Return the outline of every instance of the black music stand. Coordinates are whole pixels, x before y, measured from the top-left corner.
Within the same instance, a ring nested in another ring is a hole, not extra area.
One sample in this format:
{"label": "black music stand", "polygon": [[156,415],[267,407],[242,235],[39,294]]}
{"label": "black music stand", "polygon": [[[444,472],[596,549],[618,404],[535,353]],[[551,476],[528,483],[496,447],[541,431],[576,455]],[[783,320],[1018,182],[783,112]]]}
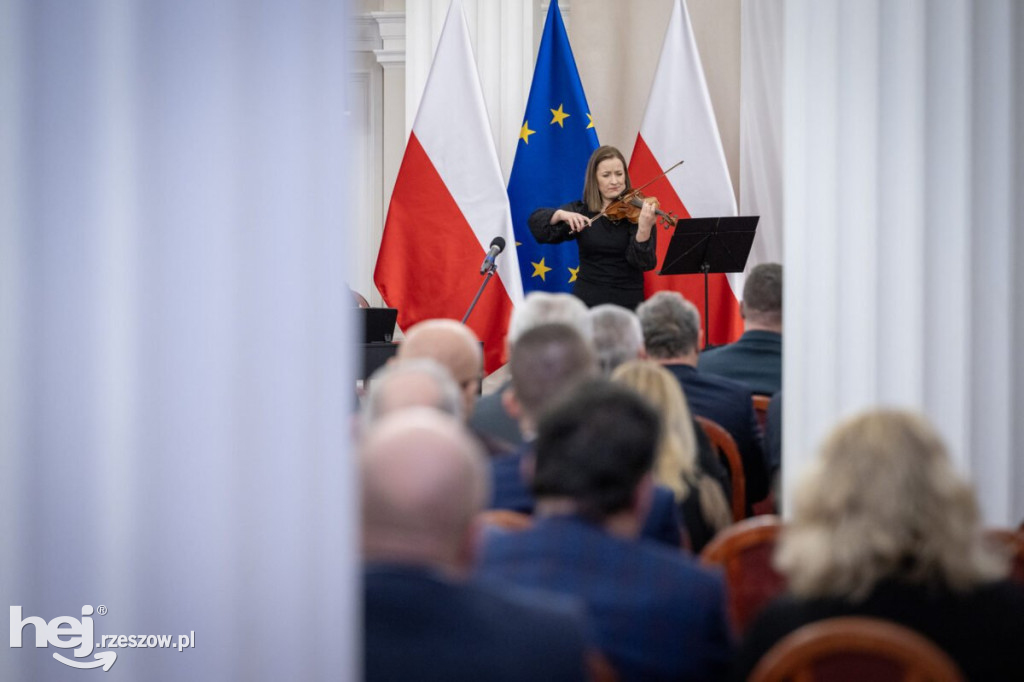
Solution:
{"label": "black music stand", "polygon": [[679,220],[666,252],[659,275],[704,274],[705,349],[710,348],[710,314],[708,300],[708,274],[743,272],[754,237],[759,216],[741,216],[733,217],[695,218]]}

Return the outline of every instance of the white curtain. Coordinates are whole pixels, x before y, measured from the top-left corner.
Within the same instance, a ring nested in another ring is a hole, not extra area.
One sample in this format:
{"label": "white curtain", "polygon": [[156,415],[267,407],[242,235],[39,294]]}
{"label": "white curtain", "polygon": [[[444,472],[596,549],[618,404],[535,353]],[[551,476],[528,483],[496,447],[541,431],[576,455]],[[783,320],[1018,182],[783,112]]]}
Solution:
{"label": "white curtain", "polygon": [[741,9],[741,44],[739,215],[760,215],[748,265],[769,262],[781,263],[783,259],[783,143],[782,136],[783,114],[783,67],[784,49],[783,36],[784,0],[744,0]]}
{"label": "white curtain", "polygon": [[903,0],[899,1],[787,0],[784,10],[784,79],[785,349],[784,488],[792,483],[826,431],[842,416],[875,404],[910,406],[924,411],[944,433],[960,466],[975,481],[987,523],[1016,526],[1024,516],[1024,364],[1017,362],[1024,333],[1024,244],[1018,228],[1024,223],[1024,148],[1021,125],[1024,96],[1024,6],[1011,0]]}
{"label": "white curtain", "polygon": [[[343,281],[346,234],[345,2],[177,0],[173,2],[0,0],[0,604],[22,606],[25,616],[81,618],[83,605],[106,606],[106,615],[93,615],[97,642],[102,635],[196,634],[192,649],[121,649],[105,680],[356,679],[356,490],[347,440],[352,393],[350,300]],[[68,679],[75,674],[51,655],[72,651],[34,648],[33,626],[25,627],[23,649],[3,647],[0,680]]]}

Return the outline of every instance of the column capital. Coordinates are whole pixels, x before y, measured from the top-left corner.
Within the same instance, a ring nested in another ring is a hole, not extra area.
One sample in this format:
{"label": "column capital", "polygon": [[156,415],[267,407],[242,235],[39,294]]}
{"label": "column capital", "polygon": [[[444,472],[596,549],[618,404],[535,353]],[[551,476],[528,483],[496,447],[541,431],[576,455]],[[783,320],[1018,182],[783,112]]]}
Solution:
{"label": "column capital", "polygon": [[373,12],[369,14],[376,24],[380,42],[379,48],[373,50],[379,64],[386,68],[397,65],[404,64],[406,60],[406,14],[402,12]]}

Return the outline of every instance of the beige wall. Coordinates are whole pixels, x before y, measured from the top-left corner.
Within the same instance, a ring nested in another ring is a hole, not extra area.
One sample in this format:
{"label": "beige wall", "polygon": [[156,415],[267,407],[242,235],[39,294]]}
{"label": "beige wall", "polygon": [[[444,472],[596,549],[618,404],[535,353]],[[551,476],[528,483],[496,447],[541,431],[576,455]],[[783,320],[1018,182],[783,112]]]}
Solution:
{"label": "beige wall", "polygon": [[[628,156],[632,149],[643,115],[674,0],[561,0],[560,5],[586,93],[596,120],[601,141],[619,147]],[[689,10],[735,191],[738,191],[740,72],[740,0],[686,0]],[[354,10],[358,13],[407,11],[406,0],[356,0]],[[535,25],[531,55],[534,60],[549,0],[528,0],[533,6]],[[397,109],[401,117],[411,117],[404,103],[387,96],[384,103],[388,109]],[[384,152],[397,146],[399,156],[405,144],[403,140],[384,140]],[[388,192],[393,181],[384,183]]]}
{"label": "beige wall", "polygon": [[[601,142],[619,147],[628,157],[632,150],[648,99],[666,28],[675,0],[643,0],[628,2],[617,0],[571,0],[568,31],[583,83],[597,126]],[[686,0],[689,10],[735,191],[738,192],[740,71],[740,0]]]}
{"label": "beige wall", "polygon": [[[420,95],[448,5],[447,0],[354,0],[352,10],[365,34],[352,63],[365,66],[352,85],[354,94],[349,118],[364,146],[375,158],[356,160],[368,189],[357,197],[359,222],[351,284],[378,305],[381,301],[371,280],[390,196],[418,103],[411,100]],[[674,0],[560,0],[560,6],[601,142],[614,145],[630,156],[642,120]],[[508,177],[549,0],[502,0],[496,13],[497,0],[463,0],[503,172]],[[735,192],[739,191],[740,0],[687,0]],[[495,62],[495,45],[502,56]]]}

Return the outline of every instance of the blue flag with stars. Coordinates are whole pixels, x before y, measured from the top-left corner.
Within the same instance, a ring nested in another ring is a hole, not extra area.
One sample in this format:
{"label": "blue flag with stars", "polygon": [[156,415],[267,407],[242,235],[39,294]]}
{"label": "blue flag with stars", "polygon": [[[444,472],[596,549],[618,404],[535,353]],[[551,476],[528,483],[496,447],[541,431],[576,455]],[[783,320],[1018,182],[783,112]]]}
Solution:
{"label": "blue flag with stars", "polygon": [[600,145],[558,6],[557,0],[552,0],[547,16],[518,145],[509,181],[508,192],[524,291],[571,292],[579,265],[578,250],[574,241],[557,244],[539,244],[530,232],[527,222],[529,215],[538,207],[556,207],[581,198],[587,163],[592,152]]}

